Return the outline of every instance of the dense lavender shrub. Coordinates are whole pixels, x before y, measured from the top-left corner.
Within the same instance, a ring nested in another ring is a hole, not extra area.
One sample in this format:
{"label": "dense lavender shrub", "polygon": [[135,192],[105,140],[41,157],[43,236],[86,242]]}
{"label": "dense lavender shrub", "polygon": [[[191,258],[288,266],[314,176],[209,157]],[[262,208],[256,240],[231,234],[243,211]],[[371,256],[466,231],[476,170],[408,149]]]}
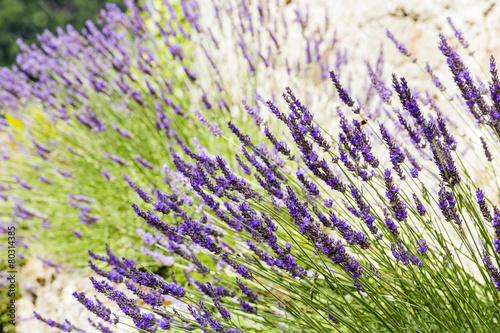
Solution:
{"label": "dense lavender shrub", "polygon": [[[110,233],[104,254],[92,247],[88,263],[96,275],[90,279],[97,292],[117,304],[113,309],[76,291],[73,296],[100,320],[92,326],[106,332],[131,324],[143,331],[245,332],[250,331],[305,332],[498,331],[500,215],[493,192],[498,189],[495,167],[498,144],[498,80],[495,59],[491,58],[488,90],[475,80],[452,41],[441,34],[435,39],[457,87],[444,84],[426,64],[429,85],[446,96],[456,89],[456,98],[436,99],[431,92],[418,90],[399,73],[386,80],[381,55],[375,66],[367,65],[367,91],[352,91],[341,61],[328,61],[321,54],[336,43],[329,25],[312,26],[307,9],[298,8],[292,23],[279,4],[213,1],[209,4],[183,1],[157,7],[145,2],[140,8],[129,2],[127,15],[110,5],[102,14],[101,30],[91,23],[81,34],[69,28],[57,36],[41,35],[42,50],[23,45],[17,67],[2,70],[1,106],[7,117],[1,129],[14,149],[5,149],[3,162],[13,174],[0,185],[6,206],[13,208],[9,222],[22,226],[33,221],[54,221],[61,206],[57,192],[68,189],[64,197],[86,231],[75,233],[75,224],[60,224],[80,240],[105,223],[121,225],[117,217],[143,222],[132,245],[143,243],[142,253],[150,259],[119,255]],[[296,58],[283,54],[293,29],[305,52]],[[389,30],[386,37],[417,67],[420,63]],[[335,109],[338,126],[327,125],[321,115],[325,108]],[[448,23],[463,49],[470,46],[450,19]],[[76,329],[71,323],[60,324],[36,314],[37,318],[63,330]],[[279,73],[294,84],[264,85]],[[322,104],[314,101],[314,94],[338,95]],[[157,262],[164,270],[146,270],[148,260]],[[466,120],[457,125],[451,114],[460,111]],[[109,195],[116,199],[108,210],[93,205],[108,205]],[[34,155],[38,160],[34,169],[25,161]],[[33,115],[23,111],[40,105]],[[126,293],[110,282],[123,283]],[[34,199],[39,193],[46,193],[45,200]],[[478,162],[471,170],[470,155]],[[89,173],[101,180],[92,182]]]}

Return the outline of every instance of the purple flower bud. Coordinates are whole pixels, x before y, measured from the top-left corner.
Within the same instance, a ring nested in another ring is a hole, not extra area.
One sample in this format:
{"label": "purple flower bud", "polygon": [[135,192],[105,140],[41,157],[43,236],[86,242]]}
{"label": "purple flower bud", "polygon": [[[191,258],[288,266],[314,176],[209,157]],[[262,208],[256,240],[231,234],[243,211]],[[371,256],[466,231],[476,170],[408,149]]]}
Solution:
{"label": "purple flower bud", "polygon": [[415,202],[416,208],[417,211],[420,216],[424,216],[426,212],[426,210],[424,206],[422,204],[418,197],[414,192],[413,194],[413,198]]}
{"label": "purple flower bud", "polygon": [[417,240],[417,244],[418,246],[417,251],[421,253],[425,253],[427,250],[428,249],[426,244],[425,239],[424,240],[423,238],[418,241]]}
{"label": "purple flower bud", "polygon": [[[339,96],[340,98],[347,106],[352,107],[354,106],[354,102],[350,96],[347,90],[343,88],[339,81],[338,75],[335,72],[331,71],[330,73],[330,77],[336,88]],[[358,113],[360,112],[360,108],[358,107],[354,109],[353,110],[354,113]]]}
{"label": "purple flower bud", "polygon": [[[386,32],[388,38],[393,42],[400,53],[408,57],[412,56],[411,55],[411,51],[410,53],[406,48],[404,44],[397,41],[392,33],[388,30]],[[417,59],[414,59],[414,63],[416,60]]]}
{"label": "purple flower bud", "polygon": [[145,168],[152,170],[154,169],[154,165],[150,162],[144,158],[142,158],[140,154],[139,154],[134,157],[135,162],[136,161],[139,162],[140,165]]}
{"label": "purple flower bud", "polygon": [[493,158],[489,149],[486,142],[483,137],[480,137],[482,144],[483,149],[486,157],[489,162],[492,162]]}
{"label": "purple flower bud", "polygon": [[213,136],[214,135],[216,137],[220,137],[223,133],[221,129],[219,127],[217,123],[217,122],[210,123],[199,111],[195,111],[195,114],[202,124],[209,129]]}
{"label": "purple flower bud", "polygon": [[478,203],[483,216],[487,221],[491,221],[492,219],[492,217],[485,200],[484,197],[484,193],[479,187],[476,192],[477,199],[477,203]]}
{"label": "purple flower bud", "polygon": [[37,313],[33,312],[36,319],[41,321],[45,323],[51,327],[56,328],[60,330],[65,332],[69,332],[75,330],[78,332],[86,332],[83,330],[79,329],[72,324],[67,320],[65,320],[64,324],[61,324],[56,322],[51,319],[50,318],[46,319],[42,317]]}
{"label": "purple flower bud", "polygon": [[441,82],[439,79],[434,73],[427,62],[426,61],[425,69],[432,79],[434,84],[439,90],[444,91],[446,90],[446,88]]}
{"label": "purple flower bud", "polygon": [[122,176],[124,179],[128,184],[138,195],[144,202],[148,203],[152,203],[153,200],[147,191],[143,190],[142,188],[138,187],[136,183],[131,180],[126,174],[122,173]]}
{"label": "purple flower bud", "polygon": [[444,184],[440,182],[440,189],[439,193],[438,202],[439,207],[443,214],[447,222],[454,222],[458,227],[461,231],[461,225],[462,221],[459,215],[457,207],[455,198],[452,192],[446,191]]}
{"label": "purple flower bud", "polygon": [[72,295],[91,312],[107,322],[112,324],[116,324],[119,320],[117,316],[113,313],[114,318],[110,318],[112,313],[110,309],[103,305],[103,303],[96,299],[96,305],[89,299],[85,297],[84,293],[80,293],[74,292]]}
{"label": "purple flower bud", "polygon": [[500,271],[493,264],[490,257],[486,251],[487,250],[483,250],[483,258],[482,260],[484,264],[490,275],[491,279],[495,286],[497,291],[500,291]]}
{"label": "purple flower bud", "polygon": [[107,170],[103,168],[101,171],[101,174],[105,180],[110,181],[112,177],[111,176],[111,175]]}
{"label": "purple flower bud", "polygon": [[49,185],[52,185],[53,183],[53,181],[47,178],[43,175],[40,175],[39,177],[40,181]]}
{"label": "purple flower bud", "polygon": [[469,44],[464,38],[461,31],[456,28],[453,22],[450,17],[447,17],[447,21],[450,26],[454,32],[455,33],[455,37],[459,40],[460,43],[466,50],[469,46]]}
{"label": "purple flower bud", "polygon": [[401,222],[405,220],[407,216],[406,207],[405,203],[401,200],[398,194],[399,190],[395,185],[392,178],[390,169],[386,169],[384,175],[385,182],[386,188],[386,196],[389,200],[393,214],[396,219]]}

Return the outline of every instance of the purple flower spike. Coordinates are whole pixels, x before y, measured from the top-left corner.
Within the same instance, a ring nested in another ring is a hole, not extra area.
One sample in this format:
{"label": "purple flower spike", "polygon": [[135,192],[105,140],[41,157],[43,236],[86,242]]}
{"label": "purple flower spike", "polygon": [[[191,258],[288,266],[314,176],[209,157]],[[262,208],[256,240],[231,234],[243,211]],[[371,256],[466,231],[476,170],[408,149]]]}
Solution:
{"label": "purple flower spike", "polygon": [[68,170],[62,170],[56,167],[54,167],[54,170],[63,176],[63,177],[68,178],[72,178],[75,176]]}
{"label": "purple flower spike", "polygon": [[357,204],[359,210],[358,215],[362,218],[372,234],[374,235],[378,233],[378,228],[372,223],[376,220],[374,215],[370,214],[371,206],[363,200],[361,192],[353,185],[348,185],[351,191],[351,195],[355,200]]}
{"label": "purple flower spike", "polygon": [[14,173],[13,178],[19,185],[19,186],[28,190],[34,189],[33,188],[33,186],[27,183],[25,180],[21,179],[20,178],[16,173],[15,175]]}
{"label": "purple flower spike", "polygon": [[401,165],[405,161],[405,156],[403,152],[395,140],[391,137],[383,124],[380,124],[380,128],[382,139],[387,145],[389,149],[390,159],[394,170],[398,175],[401,179],[405,179]]}
{"label": "purple flower spike", "polygon": [[305,172],[302,170],[300,170],[296,172],[297,178],[311,196],[319,196],[319,191],[315,183],[306,179],[304,176],[305,176]]}
{"label": "purple flower spike", "polygon": [[104,158],[110,159],[114,162],[120,165],[121,166],[127,167],[129,164],[129,163],[117,155],[110,155],[109,153],[105,152],[103,154]]}
{"label": "purple flower spike", "polygon": [[437,118],[438,124],[438,128],[440,133],[443,138],[444,143],[445,143],[450,150],[456,150],[457,146],[457,143],[453,136],[448,132],[445,120],[443,118],[441,112],[438,112],[438,120]]}
{"label": "purple flower spike", "polygon": [[258,298],[258,294],[251,290],[245,285],[244,285],[242,281],[237,278],[236,277],[236,282],[241,291],[248,297],[251,302],[256,303]]}
{"label": "purple flower spike", "polygon": [[128,184],[138,195],[144,202],[148,203],[152,203],[153,199],[152,198],[149,194],[148,192],[137,186],[137,184],[130,179],[126,174],[122,173],[122,176],[124,179]]}
{"label": "purple flower spike", "polygon": [[[350,96],[347,90],[343,88],[339,81],[338,75],[333,71],[330,71],[330,77],[335,86],[336,89],[340,98],[347,106],[352,107],[354,106],[354,102],[352,98]],[[359,107],[354,109],[353,110],[354,113],[358,113],[360,112],[360,108]]]}
{"label": "purple flower spike", "polygon": [[290,158],[291,159],[293,159],[293,156],[291,154],[290,150],[286,144],[286,143],[282,141],[278,141],[275,136],[271,133],[268,127],[267,126],[264,128],[264,132],[266,136],[269,140],[280,153]]}
{"label": "purple flower spike", "polygon": [[257,314],[257,307],[252,306],[251,304],[245,301],[241,298],[238,298],[239,303],[241,308],[246,312],[252,314]]}
{"label": "purple flower spike", "polygon": [[425,253],[427,250],[428,249],[426,243],[425,238],[424,240],[423,238],[418,241],[417,242],[417,247],[418,245],[417,251],[421,253]]}
{"label": "purple flower spike", "polygon": [[413,194],[413,198],[415,202],[416,208],[417,211],[420,216],[424,216],[426,212],[426,210],[422,203],[421,202],[418,197],[414,192]]}
{"label": "purple flower spike", "polygon": [[492,219],[492,217],[485,200],[484,197],[484,193],[479,187],[476,192],[477,199],[477,203],[478,203],[483,216],[487,221],[491,221]]}
{"label": "purple flower spike", "polygon": [[114,125],[113,123],[112,128],[119,133],[122,137],[129,138],[133,138],[133,135],[129,133],[126,129],[119,128],[115,123]]}
{"label": "purple flower spike", "polygon": [[[469,47],[469,44],[464,38],[461,31],[455,27],[455,26],[451,18],[449,17],[447,17],[447,21],[450,26],[454,32],[455,33],[455,37],[459,40],[460,44],[466,49]],[[471,56],[472,54],[474,52],[471,52]]]}
{"label": "purple flower spike", "polygon": [[493,105],[491,106],[491,110],[489,124],[495,129],[496,133],[500,133],[500,82],[497,71],[496,67],[495,58],[491,55],[490,62],[490,66],[491,82],[489,86],[491,100],[493,101]]}
{"label": "purple flower spike", "polygon": [[52,185],[53,183],[53,181],[47,178],[43,175],[40,175],[39,177],[40,181],[49,185]]}
{"label": "purple flower spike", "polygon": [[221,129],[219,127],[216,122],[210,123],[199,111],[195,111],[195,114],[202,124],[203,125],[209,129],[213,136],[214,135],[216,137],[220,137],[223,133]]}
{"label": "purple flower spike", "polygon": [[[460,90],[469,110],[476,120],[481,123],[485,121],[483,117],[490,114],[490,109],[487,105],[482,95],[480,90],[474,82],[470,75],[469,71],[454,48],[449,45],[445,37],[441,33],[440,36],[439,49],[447,59],[447,63],[454,77],[454,80]],[[492,65],[494,65],[493,61]]]}
{"label": "purple flower spike", "polygon": [[495,238],[494,245],[495,251],[498,253],[500,253],[500,210],[495,206],[492,208],[494,209],[493,224],[493,225],[495,232],[496,240]]}
{"label": "purple flower spike", "polygon": [[70,332],[75,330],[78,332],[86,332],[83,330],[79,329],[72,324],[67,320],[65,320],[64,324],[61,324],[56,322],[51,319],[50,318],[46,319],[42,317],[37,313],[33,312],[36,319],[41,321],[44,322],[51,327],[56,328],[64,332]]}
{"label": "purple flower spike", "polygon": [[483,250],[483,262],[490,275],[491,279],[491,280],[494,284],[497,291],[500,291],[500,273],[498,269],[493,264],[490,257],[486,251],[487,250]]}
{"label": "purple flower spike", "polygon": [[399,232],[396,225],[392,219],[391,219],[388,211],[385,207],[384,209],[384,217],[386,226],[389,231],[396,236],[399,235]]}
{"label": "purple flower spike", "polygon": [[134,160],[138,162],[142,167],[152,170],[154,169],[154,165],[146,159],[141,157],[139,154],[134,157]]}
{"label": "purple flower spike", "polygon": [[446,88],[441,82],[439,79],[434,73],[430,67],[428,62],[426,62],[425,69],[432,79],[434,84],[439,90],[444,91],[446,90]]}
{"label": "purple flower spike", "polygon": [[96,304],[86,297],[83,292],[79,293],[75,292],[72,295],[91,312],[107,322],[112,324],[116,324],[119,320],[117,316],[113,312],[114,318],[110,318],[112,313],[110,309],[103,305],[100,301],[96,299]]}
{"label": "purple flower spike", "polygon": [[398,238],[396,244],[392,243],[391,246],[391,250],[393,254],[393,255],[397,260],[402,262],[405,265],[411,264],[414,265],[421,267],[423,264],[419,259],[418,257],[413,255],[408,252],[402,243],[401,239]]}
{"label": "purple flower spike", "polygon": [[398,194],[399,190],[395,185],[392,178],[390,169],[386,169],[384,175],[385,182],[386,188],[386,196],[389,200],[393,214],[396,219],[401,222],[405,220],[407,216],[406,207],[405,203],[401,200]]}
{"label": "purple flower spike", "polygon": [[379,96],[383,102],[389,105],[391,104],[391,102],[390,98],[392,94],[392,91],[386,87],[384,83],[377,74],[371,67],[369,63],[367,63],[368,73],[370,77],[373,86],[377,92]]}
{"label": "purple flower spike", "polygon": [[156,325],[156,321],[154,315],[150,313],[145,314],[141,313],[140,308],[135,304],[135,300],[129,298],[122,292],[116,290],[105,282],[106,281],[99,282],[92,277],[89,277],[95,289],[99,292],[104,294],[109,300],[114,301],[125,314],[132,319],[137,328],[144,330],[148,332],[153,332],[152,328]]}
{"label": "purple flower spike", "polygon": [[441,183],[440,188],[438,202],[439,207],[443,214],[447,222],[454,222],[458,227],[461,231],[461,225],[462,221],[459,215],[457,207],[455,198],[452,192],[446,191],[445,187],[443,183]]}
{"label": "purple flower spike", "polygon": [[104,168],[101,170],[101,174],[105,180],[110,181],[111,181],[112,178],[110,173],[105,169]]}
{"label": "purple flower spike", "polygon": [[490,162],[494,159],[493,158],[485,140],[483,137],[480,137],[481,143],[482,141],[482,146],[486,157],[489,162]]}
{"label": "purple flower spike", "polygon": [[[388,30],[386,30],[387,37],[393,42],[400,53],[408,57],[412,56],[411,55],[411,52],[407,50],[404,44],[397,41],[392,33]],[[414,62],[416,60],[415,58]]]}
{"label": "purple flower spike", "polygon": [[304,203],[300,200],[298,198],[290,186],[287,186],[287,196],[285,200],[288,211],[294,222],[303,234],[313,242],[318,252],[323,254],[334,263],[341,264],[347,272],[352,273],[352,277],[355,279],[361,276],[363,271],[354,257],[349,256],[342,245],[341,241],[336,241],[328,235],[325,231],[320,228],[319,224],[313,222],[313,219]]}

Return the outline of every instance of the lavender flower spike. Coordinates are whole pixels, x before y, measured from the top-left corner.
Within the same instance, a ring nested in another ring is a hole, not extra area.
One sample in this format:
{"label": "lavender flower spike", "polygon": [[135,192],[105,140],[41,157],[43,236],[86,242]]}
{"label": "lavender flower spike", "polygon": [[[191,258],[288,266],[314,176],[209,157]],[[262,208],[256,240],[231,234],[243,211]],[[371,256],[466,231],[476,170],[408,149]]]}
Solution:
{"label": "lavender flower spike", "polygon": [[462,221],[459,215],[455,198],[452,192],[446,191],[443,183],[441,183],[440,188],[438,202],[439,207],[441,210],[447,222],[455,222],[461,231],[461,225]]}
{"label": "lavender flower spike", "polygon": [[[405,55],[405,56],[409,57],[411,56],[411,52],[407,50],[407,49],[403,43],[401,43],[395,39],[394,35],[387,29],[386,32],[387,36],[395,45],[401,54]],[[414,63],[416,60],[417,59],[414,59]]]}
{"label": "lavender flower spike", "polygon": [[426,212],[426,210],[422,203],[421,202],[418,197],[414,192],[413,194],[413,198],[415,202],[417,211],[420,216],[424,216]]}
{"label": "lavender flower spike", "polygon": [[[354,106],[354,102],[352,98],[350,96],[347,90],[343,88],[339,81],[338,75],[333,71],[330,71],[330,77],[335,86],[336,89],[340,98],[347,106],[352,107]],[[359,107],[354,109],[353,110],[354,113],[358,113],[360,112],[360,108]]]}
{"label": "lavender flower spike", "polygon": [[393,214],[396,219],[401,222],[405,220],[407,216],[406,207],[405,203],[402,201],[398,195],[399,189],[395,185],[392,178],[390,169],[386,169],[384,175],[386,187],[386,196],[389,200]]}
{"label": "lavender flower spike", "polygon": [[147,203],[151,203],[153,200],[147,191],[146,191],[141,188],[134,182],[124,173],[122,173],[122,176],[124,179],[128,184],[138,195],[143,201]]}
{"label": "lavender flower spike", "polygon": [[482,137],[480,137],[481,143],[482,141],[482,146],[486,157],[489,162],[492,162],[493,158],[490,151],[488,146],[484,138]]}
{"label": "lavender flower spike", "polygon": [[[456,28],[453,22],[450,17],[447,17],[447,21],[450,26],[454,32],[455,33],[455,37],[459,40],[460,43],[466,50],[469,46],[469,44],[464,38],[461,31]],[[469,53],[472,55],[473,53],[474,52]]]}
{"label": "lavender flower spike", "polygon": [[492,217],[485,200],[484,197],[484,193],[479,187],[476,192],[477,200],[478,203],[483,216],[487,221],[491,221],[492,219]]}

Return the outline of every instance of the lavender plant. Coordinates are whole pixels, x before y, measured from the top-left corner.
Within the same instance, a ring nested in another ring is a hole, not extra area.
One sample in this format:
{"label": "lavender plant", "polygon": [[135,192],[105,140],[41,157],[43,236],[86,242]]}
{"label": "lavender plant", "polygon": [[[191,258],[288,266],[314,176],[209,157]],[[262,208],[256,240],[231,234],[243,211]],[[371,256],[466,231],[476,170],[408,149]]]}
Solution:
{"label": "lavender plant", "polygon": [[[224,89],[226,63],[208,53],[221,47],[214,25],[205,26],[202,17],[209,14],[192,3],[180,2],[194,41],[197,36],[210,36],[209,46],[192,44],[193,55],[199,51],[206,55],[208,67],[190,70],[182,61],[171,70],[186,76],[171,96],[184,96],[185,114],[194,113],[188,128],[174,121],[176,115],[159,113],[156,119],[147,113],[150,103],[160,98],[160,88],[146,81],[139,94],[132,93],[133,108],[122,113],[131,118],[127,125],[116,126],[115,135],[129,139],[154,137],[145,143],[118,145],[102,158],[117,169],[101,171],[104,180],[119,178],[117,172],[130,166],[132,159],[119,156],[122,151],[129,152],[144,178],[154,185],[151,191],[145,190],[130,173],[124,172],[122,181],[138,195],[123,198],[124,216],[135,216],[150,228],[138,232],[144,243],[144,252],[170,268],[168,275],[152,271],[142,262],[115,255],[116,250],[108,246],[104,255],[91,250],[89,264],[97,276],[90,279],[96,290],[117,304],[121,314],[77,291],[73,296],[101,320],[91,325],[104,332],[129,325],[150,333],[164,330],[218,332],[269,331],[312,332],[334,331],[493,332],[498,330],[500,223],[494,192],[499,191],[494,162],[498,157],[499,82],[494,57],[490,63],[489,86],[485,87],[471,73],[451,41],[441,35],[438,44],[458,89],[441,82],[427,64],[423,70],[435,91],[418,91],[405,78],[393,73],[390,83],[385,80],[382,55],[367,70],[368,89],[355,97],[341,68],[325,61],[320,50],[329,30],[318,30],[310,37],[308,15],[297,9],[296,20],[305,40],[305,59],[292,70],[289,59],[278,56],[288,28],[286,19],[281,25],[271,19],[280,6],[234,2],[226,7],[214,0],[213,13],[222,35],[228,23],[236,37],[239,61],[246,65],[235,74],[247,77]],[[282,90],[282,98],[274,98],[275,81],[262,94],[253,91],[269,72],[280,73],[280,60],[292,85]],[[103,143],[109,131],[99,117],[84,109],[72,119],[61,119],[61,124],[81,124],[103,134]],[[93,200],[80,194],[69,197],[87,221],[94,221],[86,208]],[[246,39],[268,32],[268,57],[263,56],[261,44],[255,50]],[[314,117],[328,109],[336,109],[338,125],[335,129]],[[416,67],[421,64],[390,31],[386,35]],[[13,180],[22,191],[34,190],[21,171]],[[54,174],[70,181],[76,172],[57,166]],[[52,154],[48,146],[35,140],[34,147],[41,155]],[[463,47],[470,46],[450,19],[450,26]],[[62,330],[77,329],[70,323],[57,323],[37,316]],[[146,66],[146,78],[160,79],[163,75]],[[168,48],[173,60],[181,58],[178,45]],[[309,91],[299,86],[302,80],[317,80]],[[176,20],[168,34],[186,29]],[[244,102],[237,106],[242,94],[252,97],[255,103]],[[99,94],[94,106],[103,105],[108,98]],[[222,99],[216,110],[209,96]],[[89,135],[89,140],[102,150],[103,144]],[[162,11],[146,11],[153,20]],[[118,289],[117,284],[122,282],[128,290],[127,294]],[[58,141],[73,138],[56,132]],[[323,92],[340,98],[320,99]],[[22,100],[17,96],[2,99],[9,102]],[[320,94],[319,102],[304,97]],[[271,27],[266,30],[255,28],[256,23]],[[37,96],[38,84],[28,84]],[[175,108],[166,103],[161,105],[175,113]],[[137,13],[137,8],[129,4],[130,13]],[[198,140],[188,140],[195,130]],[[433,93],[441,93],[445,98],[437,99]],[[162,141],[155,143],[158,129]]]}
{"label": "lavender plant", "polygon": [[[244,105],[257,122],[263,104],[257,90],[256,77],[267,77],[280,58],[279,43],[265,44],[267,56],[241,46],[245,43],[253,44],[261,38],[261,32],[246,28],[231,38],[241,50],[248,68],[253,70],[254,79],[244,78],[237,92],[231,85],[233,73],[227,73],[221,60],[216,66],[214,52],[219,60],[225,51],[217,40],[224,31],[223,24],[234,24],[235,14],[228,11],[218,30],[201,27],[200,11],[196,3],[167,2],[163,4],[144,3],[140,7],[128,2],[129,13],[121,13],[116,6],[110,5],[102,11],[98,26],[89,21],[81,34],[70,26],[54,35],[47,31],[39,38],[41,46],[20,44],[23,51],[18,57],[18,65],[10,69],[2,68],[1,108],[5,119],[2,123],[3,135],[2,162],[8,172],[2,175],[2,211],[12,211],[12,216],[6,216],[2,224],[22,222],[20,237],[32,238],[22,243],[36,253],[40,251],[54,254],[72,264],[83,261],[85,255],[80,248],[98,249],[115,232],[122,234],[116,245],[124,249],[123,255],[140,239],[136,233],[138,223],[130,223],[127,202],[139,195],[144,198],[163,185],[163,179],[154,177],[163,173],[163,163],[173,167],[173,163],[156,152],[167,150],[169,141],[181,141],[193,148],[201,141],[215,144],[214,136],[202,129],[207,125],[215,136],[224,135],[215,119],[225,121],[242,115],[241,99],[249,90],[253,96]],[[264,36],[285,33],[280,29],[290,29],[285,20],[278,25],[270,18],[274,14],[268,10],[259,14],[269,27]],[[224,157],[233,152],[222,144],[218,152]],[[304,39],[318,35],[312,31],[304,31]],[[247,116],[243,116],[238,125],[248,124]],[[299,72],[307,76],[305,69]]]}

